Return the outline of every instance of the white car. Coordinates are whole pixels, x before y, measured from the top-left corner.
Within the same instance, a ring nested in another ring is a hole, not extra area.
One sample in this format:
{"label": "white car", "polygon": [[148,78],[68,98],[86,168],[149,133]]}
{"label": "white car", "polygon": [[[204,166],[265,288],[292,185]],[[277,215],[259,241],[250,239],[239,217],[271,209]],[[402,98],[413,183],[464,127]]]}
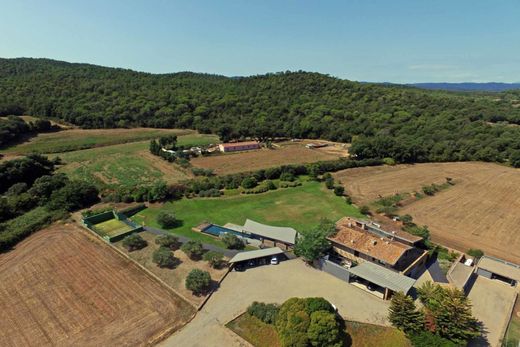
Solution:
{"label": "white car", "polygon": [[279,264],[279,261],[277,257],[275,256],[274,255],[271,259],[270,263],[271,265],[275,265]]}

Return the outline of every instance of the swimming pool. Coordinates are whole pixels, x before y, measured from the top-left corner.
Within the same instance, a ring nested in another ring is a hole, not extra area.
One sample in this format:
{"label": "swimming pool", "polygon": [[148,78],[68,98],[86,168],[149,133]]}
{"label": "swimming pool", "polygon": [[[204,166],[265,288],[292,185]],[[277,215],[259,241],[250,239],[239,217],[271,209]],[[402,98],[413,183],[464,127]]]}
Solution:
{"label": "swimming pool", "polygon": [[201,231],[218,237],[223,233],[230,233],[240,237],[247,237],[248,235],[242,233],[237,231],[220,226],[218,225],[212,224],[208,227]]}

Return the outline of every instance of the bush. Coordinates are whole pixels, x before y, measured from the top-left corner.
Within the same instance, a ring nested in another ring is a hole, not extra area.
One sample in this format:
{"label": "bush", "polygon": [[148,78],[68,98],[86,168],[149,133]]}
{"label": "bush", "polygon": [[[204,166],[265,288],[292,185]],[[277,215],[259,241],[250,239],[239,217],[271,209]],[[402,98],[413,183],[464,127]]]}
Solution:
{"label": "bush", "polygon": [[198,294],[202,293],[210,288],[211,278],[209,272],[198,269],[193,269],[188,275],[186,279],[185,284],[186,288],[192,291],[193,293]]}
{"label": "bush", "polygon": [[328,190],[329,189],[333,189],[334,187],[334,180],[331,176],[326,178],[325,179],[325,184]]}
{"label": "bush", "polygon": [[291,182],[295,180],[296,179],[293,173],[289,172],[283,172],[280,176],[280,180],[282,181],[286,181]]}
{"label": "bush", "polygon": [[242,180],[241,185],[244,188],[249,189],[253,188],[257,186],[257,180],[253,177],[247,177]]}
{"label": "bush", "polygon": [[224,243],[228,249],[244,249],[245,245],[243,241],[235,235],[231,233],[226,233],[221,236],[221,239]]}
{"label": "bush", "polygon": [[175,267],[176,263],[176,259],[169,248],[160,246],[157,250],[155,250],[152,256],[152,258],[153,262],[157,264],[159,267],[164,268],[171,268]]}
{"label": "bush", "polygon": [[341,339],[339,326],[335,314],[328,311],[314,311],[310,316],[311,319],[307,333],[309,341],[312,346],[322,346],[339,347],[343,346]]}
{"label": "bush", "polygon": [[413,346],[422,347],[455,347],[458,345],[448,340],[437,335],[429,332],[425,331],[420,333],[408,336]]}
{"label": "bush", "polygon": [[334,194],[337,196],[343,196],[345,189],[343,186],[335,186],[334,189]]}
{"label": "bush", "polygon": [[274,182],[270,180],[266,180],[265,182],[265,186],[266,186],[268,190],[276,190],[277,188],[277,187],[274,183]]}
{"label": "bush", "polygon": [[127,249],[127,250],[131,252],[132,251],[141,249],[147,246],[147,242],[138,234],[132,234],[127,236],[123,239],[122,245]]}
{"label": "bush", "polygon": [[255,317],[268,324],[275,324],[279,309],[278,305],[274,304],[269,304],[257,302],[255,301],[248,307],[247,312],[250,315]]}
{"label": "bush", "polygon": [[395,160],[393,158],[387,157],[385,158],[383,158],[383,163],[386,165],[390,165],[392,166],[396,164]]}
{"label": "bush", "polygon": [[208,261],[211,267],[216,268],[220,268],[218,267],[222,266],[223,260],[224,255],[222,253],[214,251],[207,251],[203,256],[203,260]]}
{"label": "bush", "polygon": [[370,213],[370,208],[366,205],[364,205],[360,207],[360,213],[364,215],[369,215]]}
{"label": "bush", "polygon": [[196,240],[190,240],[181,246],[181,249],[190,259],[195,260],[199,260],[203,254],[204,250],[201,242]]}
{"label": "bush", "polygon": [[172,228],[176,226],[178,222],[175,216],[172,212],[161,211],[157,216],[156,220],[159,225],[163,228],[167,229]]}
{"label": "bush", "polygon": [[220,190],[213,188],[212,189],[204,190],[199,191],[198,196],[201,197],[220,197],[221,195],[221,194]]}
{"label": "bush", "polygon": [[478,259],[482,257],[484,254],[484,252],[482,250],[478,249],[469,249],[467,252],[467,254]]}
{"label": "bush", "polygon": [[334,313],[334,309],[330,303],[325,299],[321,297],[309,297],[311,298],[306,298],[307,311],[309,315],[317,311],[326,311],[332,313]]}
{"label": "bush", "polygon": [[345,198],[345,202],[350,205],[353,203],[352,198],[350,196],[346,196]]}
{"label": "bush", "polygon": [[301,186],[302,184],[302,183],[298,181],[293,181],[295,182],[280,182],[280,188],[287,188]]}
{"label": "bush", "polygon": [[157,244],[161,246],[161,247],[165,247],[170,249],[173,250],[178,249],[180,243],[179,239],[175,236],[168,234],[166,235],[160,235],[156,237],[155,242]]}

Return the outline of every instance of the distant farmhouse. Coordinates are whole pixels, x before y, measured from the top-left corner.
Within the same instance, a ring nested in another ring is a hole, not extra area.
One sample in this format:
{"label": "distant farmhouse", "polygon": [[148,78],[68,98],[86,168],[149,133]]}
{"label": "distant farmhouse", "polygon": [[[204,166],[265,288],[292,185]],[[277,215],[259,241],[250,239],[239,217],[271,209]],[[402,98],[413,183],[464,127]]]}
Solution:
{"label": "distant farmhouse", "polygon": [[249,141],[247,142],[227,143],[219,144],[219,148],[221,152],[233,152],[258,149],[260,148],[260,143],[256,141]]}
{"label": "distant farmhouse", "polygon": [[336,222],[336,234],[328,238],[332,245],[332,249],[329,255],[320,261],[320,268],[338,277],[363,289],[367,289],[376,295],[384,299],[389,299],[394,292],[400,291],[408,293],[425,266],[428,256],[427,251],[421,250],[415,246],[422,238],[399,231],[392,232],[381,229],[375,223],[357,220],[349,217],[345,217]]}

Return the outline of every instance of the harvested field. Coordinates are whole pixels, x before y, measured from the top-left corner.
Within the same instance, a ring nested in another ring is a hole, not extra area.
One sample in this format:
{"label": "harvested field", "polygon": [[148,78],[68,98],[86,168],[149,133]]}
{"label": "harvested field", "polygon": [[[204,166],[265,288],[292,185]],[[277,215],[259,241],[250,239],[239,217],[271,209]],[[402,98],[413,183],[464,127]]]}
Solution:
{"label": "harvested field", "polygon": [[147,140],[161,136],[166,135],[174,134],[179,136],[183,135],[196,134],[195,130],[165,129],[143,128],[133,128],[131,129],[72,129],[48,133],[41,133],[27,141],[17,145],[12,146],[3,150],[5,153],[20,154],[26,154],[31,152],[44,153],[58,153],[89,148],[107,146],[117,144]]}
{"label": "harvested field", "polygon": [[489,163],[466,162],[464,163],[434,163],[349,169],[337,173],[335,177],[341,180],[356,202],[362,204],[377,199],[378,195],[386,196],[399,192],[409,192],[420,189],[422,185],[444,182],[446,177],[451,177],[456,184],[432,197],[426,197],[410,204],[399,210],[399,214],[411,214],[417,224],[429,226],[433,241],[463,251],[473,248],[480,248],[487,254],[518,263],[520,263],[520,197],[520,170]]}
{"label": "harvested field", "polygon": [[328,153],[323,148],[317,149],[306,149],[302,143],[296,143],[294,144],[272,149],[262,149],[258,150],[205,157],[200,157],[190,160],[193,166],[201,168],[213,169],[216,174],[229,174],[250,171],[289,164],[301,164],[327,160],[339,159],[340,155]]}
{"label": "harvested field", "polygon": [[205,271],[209,272],[213,281],[218,281],[228,272],[226,267],[219,269],[213,269],[205,260],[194,261],[189,258],[179,249],[174,251],[174,256],[178,261],[177,267],[171,269],[158,267],[152,260],[153,252],[160,247],[155,243],[156,236],[148,232],[141,232],[140,235],[147,241],[148,245],[144,249],[128,252],[122,245],[122,240],[114,244],[120,249],[157,276],[184,298],[196,306],[201,304],[207,296],[201,295],[195,295],[185,287],[185,280],[188,274],[191,270],[196,268]]}
{"label": "harvested field", "polygon": [[132,346],[147,345],[163,334],[168,334],[184,325],[194,314],[193,307],[147,275],[133,263],[119,255],[107,245],[76,226],[67,224],[54,226],[36,233],[22,242],[12,251],[0,255],[0,311],[2,315],[0,322],[0,346]]}

